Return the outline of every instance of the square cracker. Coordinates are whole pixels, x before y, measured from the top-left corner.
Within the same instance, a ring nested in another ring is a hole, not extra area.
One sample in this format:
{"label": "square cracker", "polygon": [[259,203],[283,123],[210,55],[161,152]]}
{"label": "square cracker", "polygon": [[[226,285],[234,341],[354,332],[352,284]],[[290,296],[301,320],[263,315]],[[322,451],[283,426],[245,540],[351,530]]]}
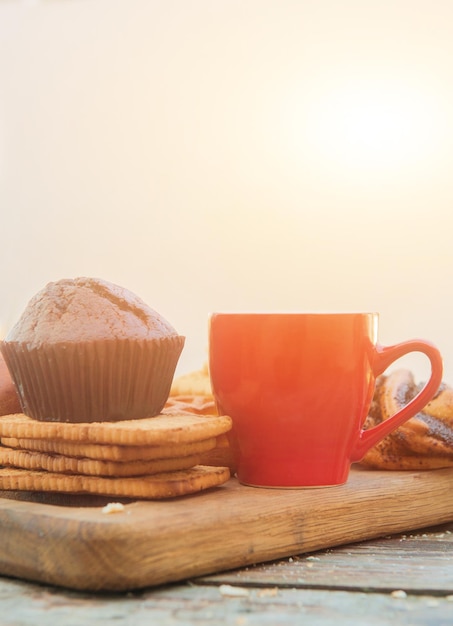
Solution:
{"label": "square cracker", "polygon": [[112,478],[78,475],[68,475],[59,473],[34,471],[12,468],[0,468],[0,490],[15,491],[37,491],[82,494],[91,494],[140,499],[163,499],[195,493],[227,482],[230,476],[229,468],[198,465],[190,469],[147,476],[120,478]]}
{"label": "square cracker", "polygon": [[229,431],[232,425],[231,418],[227,416],[206,416],[191,414],[160,414],[155,417],[113,422],[74,423],[64,422],[40,421],[32,419],[24,414],[14,414],[0,417],[0,437],[28,438],[37,439],[49,439],[123,445],[162,445],[179,444],[202,440],[220,435]]}
{"label": "square cracker", "polygon": [[69,474],[82,474],[86,475],[119,477],[148,475],[190,468],[200,463],[201,454],[163,459],[145,460],[137,460],[124,463],[124,462],[107,461],[87,458],[79,458],[56,454],[50,454],[43,452],[16,449],[0,446],[0,466],[14,467],[31,470],[41,470]]}
{"label": "square cracker", "polygon": [[181,457],[208,452],[216,447],[218,439],[226,435],[222,435],[217,438],[213,437],[208,439],[181,444],[158,446],[134,446],[101,444],[47,439],[21,439],[5,437],[1,438],[1,444],[10,448],[30,450],[79,458],[87,458],[108,461],[125,462],[129,461],[163,459]]}

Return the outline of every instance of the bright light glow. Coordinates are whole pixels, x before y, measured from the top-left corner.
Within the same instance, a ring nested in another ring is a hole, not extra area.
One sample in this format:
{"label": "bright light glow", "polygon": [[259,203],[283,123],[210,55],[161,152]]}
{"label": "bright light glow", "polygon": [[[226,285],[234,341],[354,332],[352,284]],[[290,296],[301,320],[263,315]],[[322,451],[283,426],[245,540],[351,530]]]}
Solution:
{"label": "bright light glow", "polygon": [[296,112],[294,105],[298,98],[292,98],[291,110],[285,109],[287,134],[291,136],[294,150],[305,150],[310,145],[311,157],[325,168],[338,168],[343,173],[365,173],[379,176],[386,172],[397,173],[428,161],[438,149],[442,138],[442,119],[441,108],[428,90],[424,91],[395,81],[370,80],[334,85],[331,90],[311,95],[310,100]]}
{"label": "bright light glow", "polygon": [[394,91],[376,88],[359,91],[353,90],[333,97],[320,112],[319,138],[323,151],[343,159],[350,165],[356,167],[394,167],[422,157],[425,151],[429,149],[435,134],[435,111],[431,110],[426,100],[404,91]]}

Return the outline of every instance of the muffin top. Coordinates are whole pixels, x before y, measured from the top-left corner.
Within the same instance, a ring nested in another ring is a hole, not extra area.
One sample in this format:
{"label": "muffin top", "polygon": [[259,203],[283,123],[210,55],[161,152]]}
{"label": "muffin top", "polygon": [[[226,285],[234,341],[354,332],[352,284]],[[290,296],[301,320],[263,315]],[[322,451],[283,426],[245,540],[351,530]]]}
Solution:
{"label": "muffin top", "polygon": [[43,344],[100,340],[125,339],[157,339],[178,335],[175,329],[158,313],[137,296],[128,290],[104,280],[95,278],[78,277],[73,279],[64,279],[49,283],[31,299],[21,317],[5,338],[5,342],[26,342],[30,348],[36,348]]}

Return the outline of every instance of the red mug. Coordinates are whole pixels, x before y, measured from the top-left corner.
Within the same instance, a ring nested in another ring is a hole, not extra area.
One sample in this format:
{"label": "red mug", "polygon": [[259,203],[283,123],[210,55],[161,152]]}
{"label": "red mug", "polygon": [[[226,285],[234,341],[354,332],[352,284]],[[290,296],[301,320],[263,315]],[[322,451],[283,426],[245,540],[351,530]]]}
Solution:
{"label": "red mug", "polygon": [[[351,464],[360,460],[371,447],[421,410],[436,393],[442,381],[443,369],[441,356],[437,348],[425,340],[412,340],[386,347],[378,344],[378,313],[213,313],[209,323],[209,365],[212,388],[219,412],[232,418],[231,442],[237,456],[237,478],[244,484],[266,487],[295,487],[339,485],[347,481]],[[386,370],[391,363],[410,352],[423,352],[431,362],[431,374],[429,380],[415,398],[394,415],[369,430],[362,430],[375,390],[375,378]]]}

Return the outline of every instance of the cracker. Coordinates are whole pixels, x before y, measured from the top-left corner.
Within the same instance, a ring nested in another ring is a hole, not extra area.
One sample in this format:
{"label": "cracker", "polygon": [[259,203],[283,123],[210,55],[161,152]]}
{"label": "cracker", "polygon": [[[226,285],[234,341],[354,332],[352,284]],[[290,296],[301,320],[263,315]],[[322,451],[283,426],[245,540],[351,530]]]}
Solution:
{"label": "cracker", "polygon": [[121,478],[111,478],[77,475],[69,475],[50,472],[42,472],[11,468],[0,468],[0,490],[15,491],[38,491],[81,494],[91,494],[141,499],[163,499],[195,493],[227,482],[230,476],[229,469],[224,467],[210,467],[199,465],[189,469],[148,476]]}
{"label": "cracker", "polygon": [[0,417],[0,437],[28,438],[37,439],[51,439],[122,445],[162,445],[179,444],[202,440],[220,435],[231,429],[231,418],[227,416],[205,416],[188,414],[180,415],[176,414],[168,415],[160,414],[154,417],[113,422],[74,423],[62,422],[47,422],[34,420],[21,413]]}
{"label": "cracker", "polygon": [[212,449],[202,453],[200,463],[204,465],[223,466],[229,467],[232,473],[235,473],[237,469],[237,460],[238,454],[233,445],[231,445],[227,435],[222,435],[217,438],[216,446]]}
{"label": "cracker", "polygon": [[43,470],[51,472],[92,475],[97,476],[115,476],[119,477],[148,475],[190,468],[200,463],[201,455],[193,455],[182,457],[144,461],[140,460],[125,463],[121,462],[96,460],[87,458],[78,458],[55,454],[25,450],[21,450],[0,446],[0,465],[33,470]]}
{"label": "cracker", "polygon": [[79,442],[73,441],[38,439],[21,439],[5,437],[1,439],[2,445],[9,447],[63,455],[72,457],[124,462],[140,460],[164,459],[206,453],[215,448],[218,444],[215,437],[199,441],[165,446],[125,446]]}

